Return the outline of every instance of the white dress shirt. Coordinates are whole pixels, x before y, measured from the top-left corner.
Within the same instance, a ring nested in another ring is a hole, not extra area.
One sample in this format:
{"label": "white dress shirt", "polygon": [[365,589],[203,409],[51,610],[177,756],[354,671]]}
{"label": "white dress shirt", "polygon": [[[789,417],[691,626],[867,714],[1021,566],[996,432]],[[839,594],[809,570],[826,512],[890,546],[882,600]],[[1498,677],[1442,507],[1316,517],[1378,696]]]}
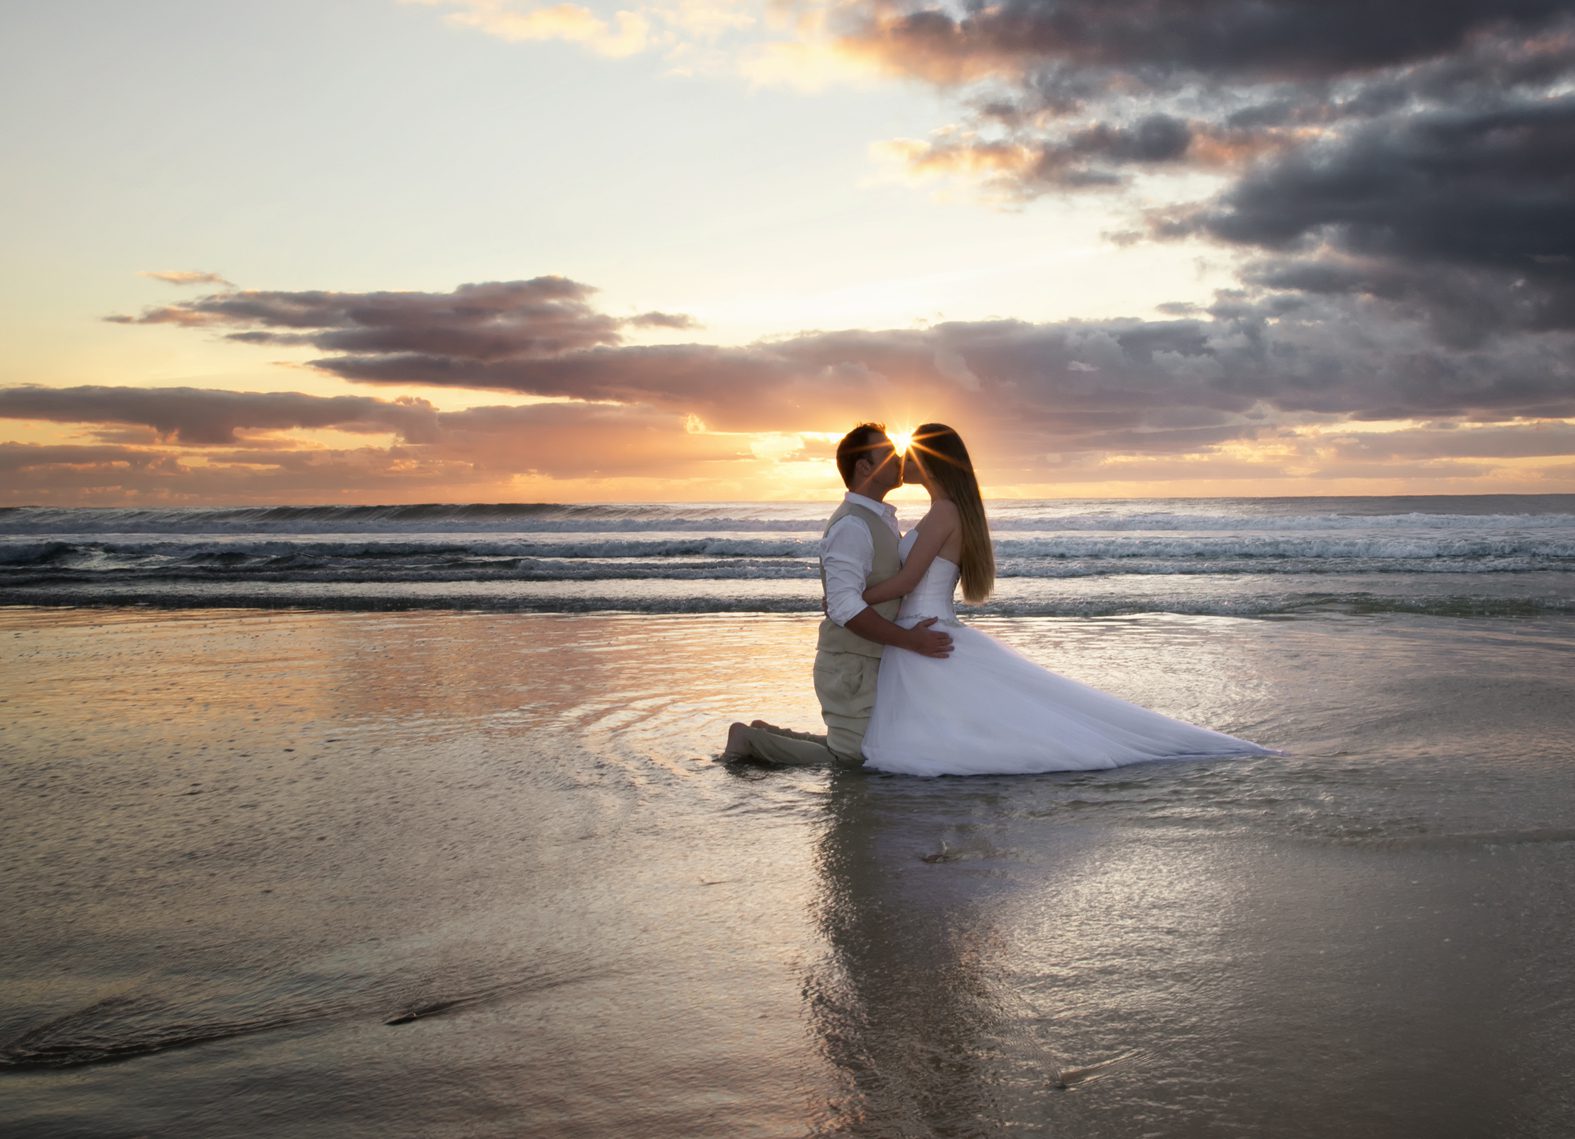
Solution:
{"label": "white dress shirt", "polygon": [[[825,573],[827,616],[837,624],[845,626],[847,622],[868,607],[862,597],[873,563],[874,553],[872,536],[862,520],[846,515],[829,529],[822,540],[820,554]],[[844,498],[846,503],[862,507],[882,518],[900,541],[901,535],[894,506],[849,491]]]}

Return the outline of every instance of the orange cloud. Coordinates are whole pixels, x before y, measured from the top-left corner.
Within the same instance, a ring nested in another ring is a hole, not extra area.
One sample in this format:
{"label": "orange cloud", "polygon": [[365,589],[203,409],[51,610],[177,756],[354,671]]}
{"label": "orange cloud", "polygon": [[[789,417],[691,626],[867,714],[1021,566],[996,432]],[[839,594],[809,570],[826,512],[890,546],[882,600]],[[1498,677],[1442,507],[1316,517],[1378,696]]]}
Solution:
{"label": "orange cloud", "polygon": [[650,20],[642,11],[617,11],[610,22],[583,6],[571,3],[545,4],[512,4],[502,0],[405,0],[405,2],[453,8],[446,18],[451,23],[477,29],[495,37],[512,42],[559,40],[578,44],[603,55],[617,57],[636,54],[650,47],[652,29]]}

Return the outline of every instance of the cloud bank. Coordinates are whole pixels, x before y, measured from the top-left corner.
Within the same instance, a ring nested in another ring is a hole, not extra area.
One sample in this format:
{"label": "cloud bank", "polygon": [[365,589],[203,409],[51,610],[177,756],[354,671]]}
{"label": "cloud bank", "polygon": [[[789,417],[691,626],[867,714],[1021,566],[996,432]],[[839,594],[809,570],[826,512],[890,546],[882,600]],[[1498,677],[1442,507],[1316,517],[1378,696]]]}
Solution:
{"label": "cloud bank", "polygon": [[[908,407],[939,409],[1038,430],[1071,447],[1090,431],[1169,428],[1179,416],[1191,425],[1243,430],[1268,413],[1314,413],[1358,419],[1555,417],[1575,415],[1575,366],[1561,308],[1548,300],[1562,266],[1552,263],[1547,293],[1506,301],[1503,314],[1451,291],[1449,274],[1420,263],[1408,277],[1362,274],[1358,253],[1257,264],[1250,289],[1223,294],[1210,306],[1160,320],[946,322],[926,329],[812,331],[746,345],[623,346],[615,319],[591,307],[592,287],[561,278],[465,285],[449,293],[236,292],[215,294],[115,320],[208,328],[245,343],[306,345],[323,353],[310,366],[347,382],[492,390],[553,399],[608,402],[691,416],[724,431],[831,430],[850,417]],[[1486,253],[1482,271],[1504,271]],[[1228,224],[1201,215],[1188,225]]]}
{"label": "cloud bank", "polygon": [[[422,398],[101,386],[0,388],[0,418],[77,429],[70,445],[8,444],[4,457],[17,500],[40,500],[40,487],[80,493],[114,487],[169,496],[303,495],[311,485],[341,495],[464,497],[466,488],[504,498],[513,479],[618,481],[635,498],[644,479],[668,496],[770,478],[787,468],[817,464],[812,478],[829,481],[827,438],[863,418],[948,420],[964,427],[993,485],[1039,490],[1120,481],[1164,493],[1173,480],[1413,478],[1456,480],[1456,489],[1511,466],[1535,484],[1539,460],[1567,455],[1575,435],[1575,342],[1545,310],[1523,309],[1489,333],[1440,330],[1440,314],[1399,286],[1388,297],[1317,278],[1283,282],[1264,279],[1203,306],[1176,305],[1168,319],[948,322],[921,329],[816,331],[745,345],[625,345],[619,328],[646,323],[683,327],[688,320],[656,313],[622,320],[596,310],[591,286],[559,277],[465,285],[448,292],[226,291],[111,319],[124,324],[169,324],[251,345],[306,347],[318,373],[354,384],[504,392],[545,401],[444,411]],[[325,431],[366,438],[359,448],[313,437]],[[1442,289],[1443,275],[1417,284]]]}

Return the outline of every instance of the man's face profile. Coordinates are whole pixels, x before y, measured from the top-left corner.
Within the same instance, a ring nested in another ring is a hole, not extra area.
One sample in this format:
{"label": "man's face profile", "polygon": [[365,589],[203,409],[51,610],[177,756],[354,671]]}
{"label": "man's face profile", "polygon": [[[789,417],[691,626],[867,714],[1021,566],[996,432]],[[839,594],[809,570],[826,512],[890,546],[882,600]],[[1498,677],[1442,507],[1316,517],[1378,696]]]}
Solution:
{"label": "man's face profile", "polygon": [[889,490],[901,485],[902,477],[902,461],[890,439],[884,435],[871,437],[866,458],[870,465],[870,473],[866,479],[872,487],[879,487]]}

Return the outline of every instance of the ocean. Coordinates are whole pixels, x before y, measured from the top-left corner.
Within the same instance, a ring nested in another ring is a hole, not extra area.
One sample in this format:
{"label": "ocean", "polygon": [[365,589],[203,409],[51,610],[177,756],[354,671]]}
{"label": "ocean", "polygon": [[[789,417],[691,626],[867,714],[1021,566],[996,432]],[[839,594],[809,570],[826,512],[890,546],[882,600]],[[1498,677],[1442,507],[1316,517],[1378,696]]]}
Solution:
{"label": "ocean", "polygon": [[[0,509],[0,604],[201,606],[380,610],[424,608],[520,612],[791,613],[818,608],[817,545],[828,504],[358,506],[224,509]],[[997,502],[990,511],[998,562],[998,592],[978,613],[1007,616],[1088,616],[1149,612],[1250,616],[1336,609],[1452,614],[1567,613],[1575,606],[1575,495],[1390,498],[1320,498]],[[910,524],[923,511],[921,502],[903,503]]]}
{"label": "ocean", "polygon": [[826,504],[7,511],[0,519],[0,906],[6,920],[0,1010],[0,1132],[9,1138],[683,1137],[1322,1139],[1564,1139],[1575,1132],[1575,938],[1575,496],[996,503],[992,514],[1002,573],[998,595],[962,618],[1048,668],[1159,711],[1279,749],[1277,754],[1034,776],[927,779],[717,762],[729,721],[756,717],[810,729],[820,720],[810,678],[819,608],[813,549]]}

